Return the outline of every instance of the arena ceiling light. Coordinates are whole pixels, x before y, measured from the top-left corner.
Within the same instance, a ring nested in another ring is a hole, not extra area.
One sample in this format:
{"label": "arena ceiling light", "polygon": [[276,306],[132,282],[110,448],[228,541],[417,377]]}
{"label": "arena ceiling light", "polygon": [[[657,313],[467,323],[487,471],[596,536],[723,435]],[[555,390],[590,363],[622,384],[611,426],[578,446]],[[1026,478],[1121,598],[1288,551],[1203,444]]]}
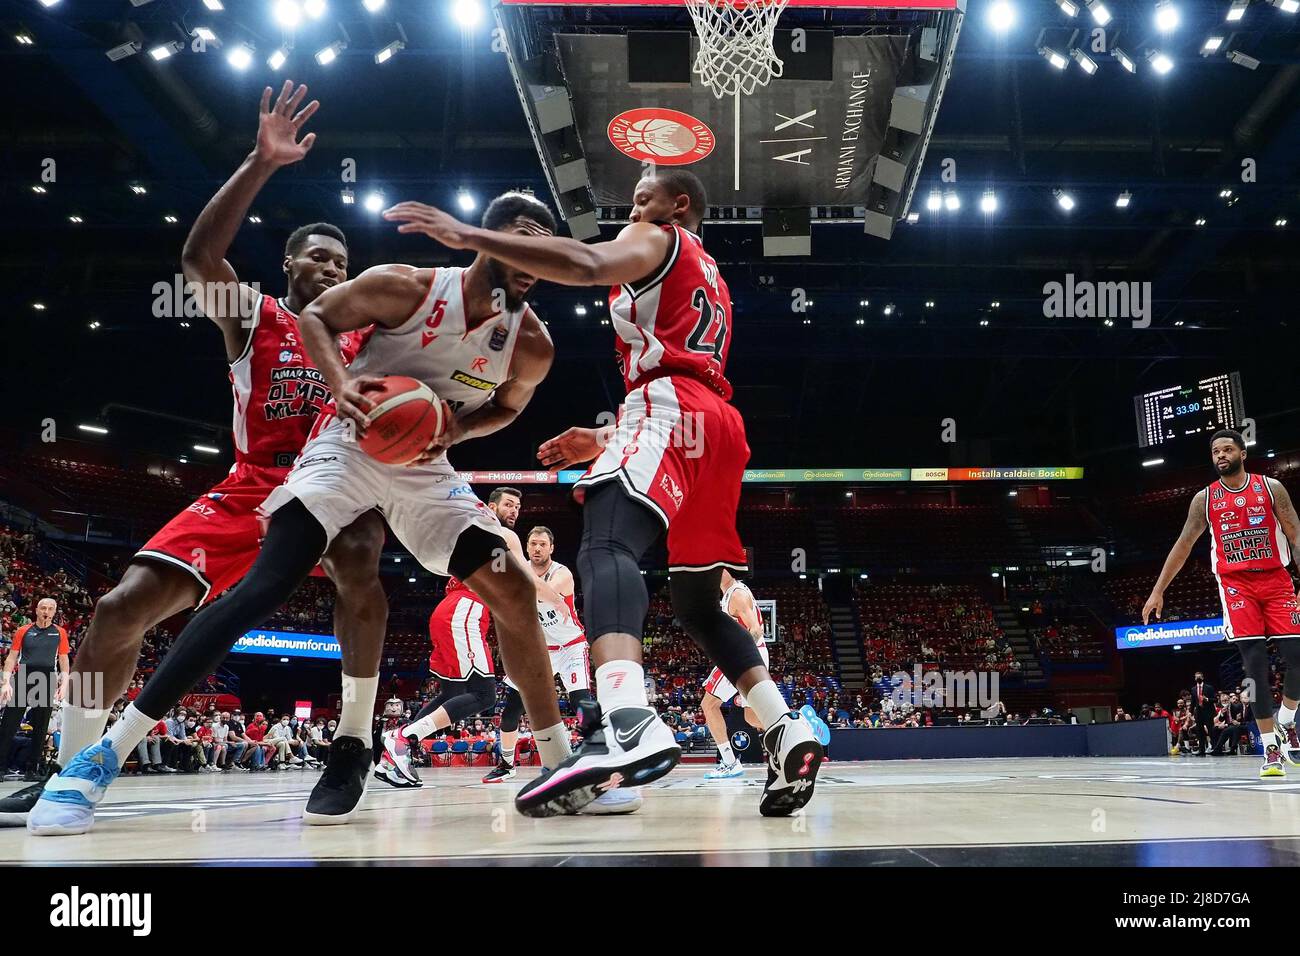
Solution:
{"label": "arena ceiling light", "polygon": [[469,213],[473,212],[477,207],[477,201],[474,195],[466,189],[460,189],[457,194],[457,203],[459,208],[462,212]]}
{"label": "arena ceiling light", "polygon": [[[996,212],[998,208],[998,200],[996,194],[991,188],[984,191],[980,201],[980,211],[985,214],[991,214]],[[927,305],[932,305],[932,303],[927,303]]]}
{"label": "arena ceiling light", "polygon": [[1180,12],[1172,0],[1158,0],[1155,7],[1154,22],[1157,30],[1162,33],[1170,33],[1176,30],[1180,24],[1181,20]]}
{"label": "arena ceiling light", "polygon": [[50,8],[56,5],[60,0],[40,0],[40,2],[45,8]]}
{"label": "arena ceiling light", "polygon": [[1070,57],[1089,75],[1096,74],[1098,67],[1097,63],[1080,49],[1077,48],[1070,50]]}
{"label": "arena ceiling light", "polygon": [[1116,208],[1128,208],[1131,202],[1132,194],[1126,190],[1117,196],[1115,204]]}
{"label": "arena ceiling light", "polygon": [[327,10],[326,0],[303,0],[303,10],[307,17],[313,20],[319,20],[326,14]]}
{"label": "arena ceiling light", "polygon": [[34,46],[34,40],[31,35],[25,32],[21,32],[14,35],[15,40],[19,45]]}
{"label": "arena ceiling light", "polygon": [[384,206],[384,197],[382,193],[374,192],[367,194],[363,202],[364,208],[368,211],[374,213],[380,212]]}
{"label": "arena ceiling light", "polygon": [[[102,426],[82,423],[78,425],[78,430],[94,434],[103,435],[109,434],[109,430]],[[93,326],[99,323],[92,323]]]}
{"label": "arena ceiling light", "polygon": [[910,211],[907,215],[906,222],[910,224],[914,224],[918,222],[920,217],[919,212],[915,211]]}
{"label": "arena ceiling light", "polygon": [[205,7],[210,11],[219,12],[224,10],[224,6],[221,0],[203,0]]}
{"label": "arena ceiling light", "polygon": [[1225,188],[1220,190],[1219,194],[1219,198],[1224,199],[1229,199],[1233,194],[1232,189]]}
{"label": "arena ceiling light", "polygon": [[1151,459],[1145,460],[1141,463],[1143,467],[1155,467],[1164,464],[1165,460],[1162,458]]}
{"label": "arena ceiling light", "polygon": [[1206,225],[1207,221],[1204,217],[1199,217],[1195,220],[1194,225],[1198,227],[1202,227]]}
{"label": "arena ceiling light", "polygon": [[344,205],[355,205],[355,193],[350,187],[344,187],[341,191],[340,198]]}
{"label": "arena ceiling light", "polygon": [[1125,70],[1131,74],[1136,74],[1136,66],[1134,61],[1121,48],[1115,47],[1111,51],[1113,57],[1118,61]]}
{"label": "arena ceiling light", "polygon": [[82,224],[84,220],[81,216],[77,215],[71,215],[68,217],[68,221],[73,224]]}
{"label": "arena ceiling light", "polygon": [[1048,47],[1040,47],[1038,50],[1039,55],[1043,56],[1053,67],[1059,70],[1064,70],[1068,65],[1069,60],[1065,56],[1054,50]]}
{"label": "arena ceiling light", "polygon": [[1274,226],[1278,228],[1286,228],[1288,220],[1285,218],[1279,218],[1275,220]]}
{"label": "arena ceiling light", "polygon": [[255,224],[261,224],[263,220],[261,217],[255,214],[253,214],[248,216],[248,222]]}
{"label": "arena ceiling light", "polygon": [[101,323],[97,320],[93,320],[88,324],[88,328],[92,330],[96,330],[101,327]]}
{"label": "arena ceiling light", "polygon": [[1166,75],[1173,69],[1174,64],[1171,58],[1165,54],[1157,50],[1153,50],[1148,53],[1147,57],[1153,69],[1160,75]]}
{"label": "arena ceiling light", "polygon": [[951,212],[959,211],[961,207],[961,201],[959,196],[955,191],[949,190],[944,197],[944,209]]}
{"label": "arena ceiling light", "polygon": [[363,0],[363,5],[366,10],[373,14],[377,13],[384,8],[386,0]]}
{"label": "arena ceiling light", "polygon": [[928,194],[926,206],[929,211],[939,211],[942,207],[943,198],[941,192],[937,190],[933,190]]}
{"label": "arena ceiling light", "polygon": [[454,0],[452,10],[455,20],[462,28],[471,29],[478,26],[483,18],[483,9],[479,0]]}
{"label": "arena ceiling light", "polygon": [[253,59],[253,48],[246,44],[240,43],[231,48],[227,54],[227,61],[232,68],[238,71],[243,71],[249,68]]}
{"label": "arena ceiling light", "polygon": [[207,454],[220,454],[220,449],[216,447],[196,443],[191,447],[196,451]]}
{"label": "arena ceiling light", "polygon": [[383,64],[393,57],[397,52],[405,48],[405,43],[400,40],[396,40],[375,53],[374,60],[375,64]]}
{"label": "arena ceiling light", "polygon": [[1079,11],[1079,5],[1072,0],[1056,0],[1056,4],[1065,15],[1069,17],[1075,17]]}
{"label": "arena ceiling light", "polygon": [[286,29],[294,29],[300,24],[304,16],[302,6],[295,0],[275,0],[272,10],[274,20],[280,26]]}
{"label": "arena ceiling light", "polygon": [[164,219],[165,223],[170,224],[175,224],[179,222],[178,218],[174,215],[170,214],[165,214]]}
{"label": "arena ceiling light", "polygon": [[336,60],[340,52],[346,48],[346,43],[342,41],[337,41],[318,51],[314,56],[319,65],[326,66]]}
{"label": "arena ceiling light", "polygon": [[1101,0],[1085,0],[1085,5],[1091,14],[1096,24],[1105,27],[1112,19],[1112,15]]}
{"label": "arena ceiling light", "polygon": [[46,194],[47,192],[44,186],[38,185],[32,185],[31,189],[33,193],[38,194]]}
{"label": "arena ceiling light", "polygon": [[883,314],[886,316],[892,316],[894,309],[894,305],[891,303],[884,305]]}
{"label": "arena ceiling light", "polygon": [[38,311],[45,311],[46,307],[43,303],[39,302],[33,302],[32,305],[33,310]]}
{"label": "arena ceiling light", "polygon": [[1241,20],[1250,4],[1250,0],[1233,0],[1229,10],[1226,15],[1227,22],[1236,22]]}
{"label": "arena ceiling light", "polygon": [[1300,9],[1300,0],[1269,0],[1270,3],[1285,13],[1294,14]]}
{"label": "arena ceiling light", "polygon": [[988,24],[994,32],[1001,34],[1008,32],[1015,23],[1016,19],[1016,9],[1008,0],[996,0],[989,9],[988,16]]}
{"label": "arena ceiling light", "polygon": [[1232,51],[1227,54],[1227,59],[1231,62],[1235,64],[1251,70],[1257,69],[1260,64],[1259,60],[1238,51]]}
{"label": "arena ceiling light", "polygon": [[575,306],[575,314],[579,316],[583,316],[587,315],[587,310],[585,306],[580,304]]}
{"label": "arena ceiling light", "polygon": [[288,53],[285,48],[281,47],[276,49],[268,58],[267,63],[270,68],[275,71],[279,71],[287,60]]}
{"label": "arena ceiling light", "polygon": [[1070,193],[1060,189],[1053,190],[1058,206],[1063,210],[1067,212],[1071,211],[1075,208],[1076,202]]}
{"label": "arena ceiling light", "polygon": [[157,62],[168,58],[174,54],[179,52],[183,49],[184,45],[181,41],[177,40],[169,43],[159,45],[149,50],[150,54]]}
{"label": "arena ceiling light", "polygon": [[115,62],[129,57],[139,52],[142,48],[142,44],[138,41],[127,41],[111,48],[106,51],[106,55],[110,60]]}
{"label": "arena ceiling light", "polygon": [[1224,37],[1219,35],[1213,35],[1206,38],[1202,45],[1200,52],[1202,56],[1208,56],[1217,53],[1222,46],[1224,41]]}

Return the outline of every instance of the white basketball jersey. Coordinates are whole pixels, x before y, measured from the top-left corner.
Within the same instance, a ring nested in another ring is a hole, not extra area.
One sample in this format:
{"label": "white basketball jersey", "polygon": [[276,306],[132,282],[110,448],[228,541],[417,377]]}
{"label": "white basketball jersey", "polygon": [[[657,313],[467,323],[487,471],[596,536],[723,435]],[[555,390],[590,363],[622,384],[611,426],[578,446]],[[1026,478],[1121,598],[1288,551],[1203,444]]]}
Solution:
{"label": "white basketball jersey", "polygon": [[428,385],[459,417],[480,408],[507,378],[516,341],[527,306],[513,312],[500,312],[470,330],[467,326],[463,289],[464,267],[436,268],[429,292],[420,307],[407,321],[393,330],[377,326],[350,366],[353,374],[410,376]]}
{"label": "white basketball jersey", "polygon": [[[762,622],[762,614],[749,588],[743,582],[736,580],[723,594],[720,605],[723,612],[730,614],[730,605],[732,597],[739,592],[746,596],[754,607],[760,626]],[[765,639],[760,636],[755,639],[756,646],[761,649],[766,648]]]}
{"label": "white basketball jersey", "polygon": [[[565,619],[558,609],[548,602],[538,599],[537,603],[539,620],[542,626],[549,650],[555,650],[585,641],[585,633],[577,619],[573,598],[571,594],[566,599],[571,618]],[[553,561],[541,578],[549,583],[557,572],[565,568],[562,564]]]}

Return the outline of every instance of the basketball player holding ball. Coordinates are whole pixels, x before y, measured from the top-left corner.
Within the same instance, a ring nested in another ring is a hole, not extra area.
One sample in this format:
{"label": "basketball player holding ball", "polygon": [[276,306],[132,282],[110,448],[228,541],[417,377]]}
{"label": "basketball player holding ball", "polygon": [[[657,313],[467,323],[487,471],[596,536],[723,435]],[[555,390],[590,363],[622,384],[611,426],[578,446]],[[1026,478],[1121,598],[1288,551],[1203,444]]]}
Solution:
{"label": "basketball player holding ball", "polygon": [[586,626],[595,672],[601,719],[572,757],[527,784],[516,797],[516,806],[524,815],[545,816],[576,811],[610,788],[645,784],[669,772],[681,757],[672,733],[648,704],[643,678],[641,637],[649,599],[638,561],[666,530],[671,573],[670,590],[675,616],[749,703],[765,729],[769,776],[759,808],[764,815],[786,816],[808,803],[824,753],[805,717],[788,709],[750,634],[718,606],[722,568],[743,571],[747,560],[734,523],[748,451],[742,418],[729,401],[732,390],[724,371],[732,334],[731,294],[698,234],[707,203],[702,182],[676,166],[641,180],[633,190],[631,222],[613,241],[589,244],[538,233],[498,232],[472,227],[436,208],[405,202],[384,213],[403,232],[421,232],[449,247],[473,249],[543,279],[574,286],[610,285],[609,306],[627,395],[616,424],[605,429],[573,428],[542,445],[538,457],[553,469],[596,460],[576,486],[575,496],[584,499],[584,534],[577,567],[584,585]]}
{"label": "basketball player holding ball", "polygon": [[[262,93],[256,148],[198,216],[181,253],[185,281],[202,286],[202,312],[222,331],[233,396],[235,461],[229,476],[162,527],[133,558],[119,582],[100,599],[72,667],[70,698],[63,710],[58,764],[62,766],[103,735],[110,705],[126,691],[136,667],[144,633],[175,613],[205,605],[243,577],[256,558],[262,531],[255,508],[283,480],[330,392],[303,351],[297,316],[321,293],[348,278],[348,253],[343,232],[323,222],[299,227],[287,240],[283,265],[288,292],[278,300],[240,282],[225,256],[260,189],[278,169],[303,159],[316,135],[298,136],[319,105],[315,100],[303,106],[307,87],[286,82],[272,105],[270,87]],[[386,531],[377,512],[363,514],[337,537],[320,562],[338,589],[333,621],[343,652],[344,673],[351,678],[377,681],[388,607],[377,570]],[[0,802],[0,818],[21,824],[45,787],[37,784]],[[361,336],[355,332],[337,342],[344,361],[354,355]],[[102,674],[102,683],[77,676]]]}
{"label": "basketball player holding ball", "polygon": [[[1207,525],[1211,534],[1211,568],[1217,579],[1224,612],[1224,635],[1240,652],[1245,677],[1251,689],[1251,708],[1265,748],[1260,777],[1285,776],[1284,762],[1300,766],[1292,752],[1300,748],[1296,727],[1297,706],[1300,695],[1300,617],[1294,585],[1286,566],[1294,559],[1300,563],[1300,519],[1285,487],[1278,480],[1246,471],[1246,442],[1239,432],[1225,428],[1212,435],[1211,459],[1219,479],[1193,497],[1183,530],[1175,543],[1142,610],[1143,625],[1160,618],[1165,590],[1183,566]],[[1286,666],[1281,707],[1274,716],[1267,637],[1272,639]]]}
{"label": "basketball player holding ball", "polygon": [[[320,415],[289,476],[260,506],[269,521],[260,554],[239,587],[191,620],[144,689],[102,741],[80,752],[59,778],[76,797],[51,804],[49,791],[32,812],[48,834],[83,832],[91,827],[95,808],[128,755],[160,715],[198,679],[212,671],[242,633],[264,621],[298,587],[343,528],[375,507],[404,546],[431,572],[463,579],[495,615],[504,665],[520,687],[544,762],[557,767],[570,755],[536,611],[536,587],[522,564],[508,553],[498,520],[461,480],[445,457],[449,446],[502,429],[520,414],[551,367],[554,352],[548,333],[524,301],[536,278],[482,254],[467,268],[419,268],[403,265],[381,265],[324,291],[299,317],[303,342],[331,390],[334,404]],[[406,465],[381,463],[358,447],[369,425],[370,393],[386,389],[381,374],[408,376],[431,388],[444,404],[445,426],[421,456]],[[303,815],[308,824],[348,823],[361,803],[372,763],[371,721],[378,681],[344,687],[344,705],[366,713],[363,729],[336,733],[328,765],[311,794]],[[510,192],[493,200],[483,215],[484,229],[548,235],[555,225],[548,207],[530,196]],[[349,368],[337,356],[337,337],[374,326]]]}

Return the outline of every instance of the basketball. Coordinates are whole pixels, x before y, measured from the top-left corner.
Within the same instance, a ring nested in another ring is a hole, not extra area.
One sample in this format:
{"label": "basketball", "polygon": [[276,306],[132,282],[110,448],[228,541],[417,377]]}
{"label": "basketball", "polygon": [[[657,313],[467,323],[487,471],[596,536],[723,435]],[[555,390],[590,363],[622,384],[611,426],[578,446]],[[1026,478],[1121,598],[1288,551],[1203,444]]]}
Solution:
{"label": "basketball", "polygon": [[445,424],[443,404],[429,387],[416,379],[404,376],[386,376],[383,388],[365,393],[375,403],[370,412],[371,425],[359,441],[360,447],[373,458],[386,464],[406,464],[419,456],[432,440],[442,433]]}
{"label": "basketball", "polygon": [[696,136],[679,123],[668,119],[652,118],[633,122],[629,125],[627,131],[627,141],[638,150],[652,156],[661,157],[669,157],[682,155],[696,146]]}

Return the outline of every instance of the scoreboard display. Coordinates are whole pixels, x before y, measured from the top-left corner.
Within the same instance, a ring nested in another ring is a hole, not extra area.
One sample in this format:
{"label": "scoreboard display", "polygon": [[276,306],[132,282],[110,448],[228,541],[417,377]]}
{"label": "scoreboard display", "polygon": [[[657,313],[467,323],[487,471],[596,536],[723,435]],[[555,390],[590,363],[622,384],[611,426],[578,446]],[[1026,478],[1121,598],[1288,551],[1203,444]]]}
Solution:
{"label": "scoreboard display", "polygon": [[1238,428],[1244,416],[1240,372],[1231,372],[1205,378],[1191,384],[1173,386],[1135,396],[1134,401],[1137,423],[1139,446],[1143,448],[1158,446],[1185,437],[1210,434],[1222,428]]}

